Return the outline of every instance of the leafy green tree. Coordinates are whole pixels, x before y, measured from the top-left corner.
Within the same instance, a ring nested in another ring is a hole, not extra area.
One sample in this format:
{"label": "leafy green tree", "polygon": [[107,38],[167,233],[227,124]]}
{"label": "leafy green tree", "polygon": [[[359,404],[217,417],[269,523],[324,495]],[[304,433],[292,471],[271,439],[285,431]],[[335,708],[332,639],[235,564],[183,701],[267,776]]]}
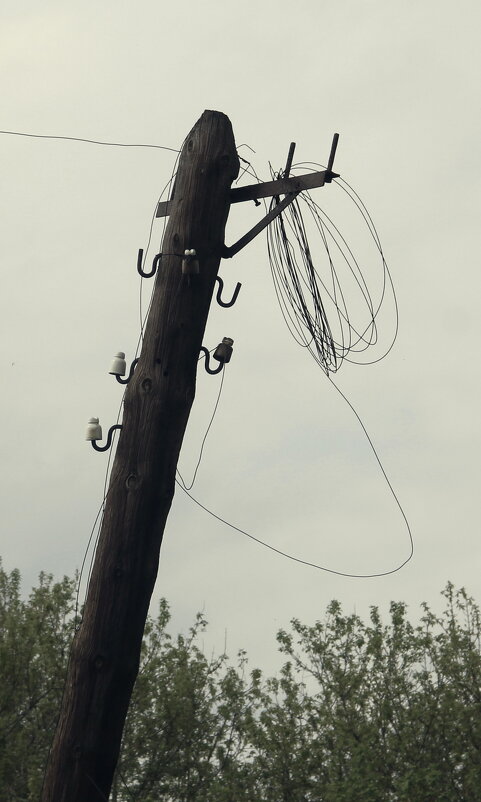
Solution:
{"label": "leafy green tree", "polygon": [[157,620],[148,620],[143,642],[141,667],[135,688],[124,733],[121,755],[114,784],[114,798],[148,801],[176,799],[180,802],[192,802],[207,798],[213,802],[230,800],[232,792],[242,802],[248,778],[244,765],[249,746],[246,738],[244,722],[255,705],[256,683],[247,684],[243,675],[245,656],[241,654],[239,669],[228,665],[226,654],[207,659],[196,643],[207,624],[200,613],[186,638],[180,634],[174,641],[165,629],[170,617],[167,603],[163,599]]}
{"label": "leafy green tree", "polygon": [[421,623],[414,627],[407,619],[406,604],[391,603],[389,624],[383,626],[378,609],[373,606],[368,624],[355,615],[343,615],[339,602],[330,603],[325,620],[308,627],[294,619],[291,632],[282,631],[277,635],[281,651],[289,657],[279,680],[271,681],[263,700],[263,709],[252,736],[257,748],[257,764],[268,781],[260,798],[267,800],[342,802],[387,802],[473,801],[481,799],[481,694],[480,619],[478,606],[461,590],[456,592],[449,583],[445,591],[446,611],[438,617],[425,605]]}
{"label": "leafy green tree", "polygon": [[0,797],[3,802],[34,802],[39,798],[43,771],[57,717],[73,630],[73,602],[75,581],[65,578],[62,582],[54,583],[52,575],[40,574],[38,587],[33,589],[28,599],[23,602],[20,592],[20,575],[17,569],[8,574],[4,572],[0,561]]}
{"label": "leafy green tree", "polygon": [[[207,621],[199,614],[188,634],[173,638],[167,630],[170,618],[168,603],[162,600],[157,618],[149,618],[144,637],[141,666],[129,712],[112,793],[112,802],[348,802],[481,802],[481,621],[478,607],[466,593],[448,584],[444,591],[445,611],[437,616],[424,604],[420,621],[414,626],[408,619],[406,604],[393,601],[386,624],[375,606],[366,622],[354,614],[344,614],[338,601],[331,602],[323,619],[309,626],[293,619],[290,629],[278,632],[278,644],[286,662],[277,677],[265,678],[258,669],[249,670],[244,651],[233,665],[224,654],[207,658],[199,645]],[[4,572],[0,565],[0,800],[7,802],[34,802],[39,798],[43,769],[56,721],[74,626],[75,580],[56,582],[44,573],[26,600],[21,597],[19,571]]]}

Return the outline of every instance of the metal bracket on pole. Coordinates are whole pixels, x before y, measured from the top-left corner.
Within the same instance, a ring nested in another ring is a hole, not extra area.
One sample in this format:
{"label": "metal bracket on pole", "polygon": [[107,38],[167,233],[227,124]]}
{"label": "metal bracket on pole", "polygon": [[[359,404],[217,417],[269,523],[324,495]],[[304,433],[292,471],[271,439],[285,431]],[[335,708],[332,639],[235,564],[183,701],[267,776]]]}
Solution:
{"label": "metal bracket on pole", "polygon": [[236,301],[242,285],[238,281],[237,283],[230,301],[223,300],[222,295],[223,290],[224,286],[224,282],[220,276],[216,276],[216,280],[219,286],[218,287],[216,297],[217,302],[221,307],[226,308],[232,307]]}
{"label": "metal bracket on pole", "polygon": [[[222,258],[231,258],[236,254],[275,219],[295,198],[301,190],[295,192],[291,192],[281,201],[258,223],[232,246],[224,246],[222,253]],[[271,182],[274,183],[286,183],[284,182]]]}
{"label": "metal bracket on pole", "polygon": [[[272,181],[230,189],[230,204],[252,199],[257,202],[259,198],[275,197],[279,202],[249,231],[235,243],[231,246],[224,246],[222,253],[222,258],[230,258],[236,254],[274,220],[297,196],[301,191],[323,186],[340,176],[332,170],[339,137],[339,133],[334,133],[328,164],[326,170],[293,177],[289,177],[295,147],[295,143],[291,143],[284,171],[282,177]],[[173,199],[166,202],[159,203],[157,208],[156,217],[162,217],[170,214],[173,203]],[[280,195],[285,195],[282,201],[278,200]]]}
{"label": "metal bracket on pole", "polygon": [[117,424],[110,427],[109,432],[108,430],[106,445],[102,446],[97,445],[97,440],[92,440],[91,442],[92,446],[96,451],[101,452],[107,451],[111,447],[113,434],[115,430],[121,430],[123,427]]}

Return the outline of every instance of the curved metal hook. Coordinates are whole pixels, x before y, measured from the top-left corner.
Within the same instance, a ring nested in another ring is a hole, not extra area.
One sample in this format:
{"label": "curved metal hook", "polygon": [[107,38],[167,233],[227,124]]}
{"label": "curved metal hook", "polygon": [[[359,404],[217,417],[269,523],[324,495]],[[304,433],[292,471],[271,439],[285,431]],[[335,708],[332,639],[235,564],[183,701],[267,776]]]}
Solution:
{"label": "curved metal hook", "polygon": [[222,300],[221,295],[223,291],[224,287],[224,282],[220,276],[216,276],[216,281],[218,281],[219,285],[216,296],[216,300],[220,306],[225,308],[232,307],[237,299],[240,290],[242,285],[238,282],[235,288],[234,292],[230,301],[228,302]]}
{"label": "curved metal hook", "polygon": [[97,445],[97,441],[93,440],[91,442],[93,448],[97,451],[102,452],[106,451],[110,448],[112,441],[113,432],[116,430],[120,430],[123,428],[122,425],[115,425],[110,428],[107,437],[106,446],[101,446]]}
{"label": "curved metal hook", "polygon": [[202,346],[199,351],[205,353],[205,361],[204,365],[205,369],[209,374],[214,375],[220,372],[224,366],[224,362],[220,361],[217,367],[213,369],[210,366],[210,352],[206,347]]}
{"label": "curved metal hook", "polygon": [[147,272],[142,269],[143,253],[143,249],[139,249],[137,263],[137,270],[140,275],[145,278],[151,278],[155,273],[162,257],[162,253],[159,253],[154,257],[152,265],[152,271]]}
{"label": "curved metal hook", "polygon": [[135,358],[130,367],[130,370],[128,376],[124,379],[120,376],[117,374],[115,374],[116,379],[120,384],[124,385],[128,384],[132,377],[136,366],[139,360],[139,358]]}

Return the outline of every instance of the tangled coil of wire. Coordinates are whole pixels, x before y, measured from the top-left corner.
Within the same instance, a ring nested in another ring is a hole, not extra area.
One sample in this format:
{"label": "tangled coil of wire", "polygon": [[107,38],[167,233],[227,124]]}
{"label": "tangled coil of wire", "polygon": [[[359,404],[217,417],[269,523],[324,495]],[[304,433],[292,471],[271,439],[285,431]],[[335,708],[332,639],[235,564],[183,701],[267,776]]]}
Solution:
{"label": "tangled coil of wire", "polygon": [[[317,363],[328,374],[337,372],[344,360],[365,364],[380,361],[391,349],[398,333],[398,309],[393,283],[383,253],[379,237],[371,217],[361,199],[349,184],[341,179],[333,182],[345,192],[358,208],[380,255],[382,275],[380,297],[374,302],[359,264],[347,241],[331,219],[312,198],[308,191],[303,191],[267,228],[268,257],[277,298],[285,321],[298,344],[309,349]],[[380,356],[370,361],[356,357],[378,342],[377,319],[388,289],[392,292],[395,312],[394,334],[389,344]],[[327,279],[323,279],[315,267],[299,200],[307,207],[324,246],[329,266]],[[364,305],[363,322],[355,326],[349,315],[348,300],[334,263],[335,256],[340,258],[351,274],[351,286],[355,287],[357,296],[356,303]],[[272,198],[271,209],[279,202],[279,198]],[[320,165],[309,165],[311,170],[318,169]],[[281,174],[272,172],[272,177],[277,178]],[[326,310],[327,303],[331,309],[329,316]]]}

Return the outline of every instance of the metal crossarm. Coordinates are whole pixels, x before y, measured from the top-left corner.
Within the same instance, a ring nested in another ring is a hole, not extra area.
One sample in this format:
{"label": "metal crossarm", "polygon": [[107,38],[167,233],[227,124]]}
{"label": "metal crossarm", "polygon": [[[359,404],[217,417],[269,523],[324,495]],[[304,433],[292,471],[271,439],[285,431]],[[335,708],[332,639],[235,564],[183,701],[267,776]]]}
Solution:
{"label": "metal crossarm", "polygon": [[[270,210],[266,216],[232,246],[224,246],[222,253],[222,258],[230,258],[236,254],[279,215],[297,196],[300,192],[323,186],[340,176],[332,171],[339,135],[335,133],[333,139],[327,169],[298,176],[289,177],[295,147],[295,143],[291,143],[284,172],[282,177],[272,181],[235,188],[229,191],[230,204],[251,200],[256,201],[260,198],[273,197],[279,199],[279,195],[285,195],[284,199],[278,202],[274,208]],[[162,217],[170,214],[174,204],[174,199],[172,198],[168,201],[159,203],[157,208],[156,217]]]}

